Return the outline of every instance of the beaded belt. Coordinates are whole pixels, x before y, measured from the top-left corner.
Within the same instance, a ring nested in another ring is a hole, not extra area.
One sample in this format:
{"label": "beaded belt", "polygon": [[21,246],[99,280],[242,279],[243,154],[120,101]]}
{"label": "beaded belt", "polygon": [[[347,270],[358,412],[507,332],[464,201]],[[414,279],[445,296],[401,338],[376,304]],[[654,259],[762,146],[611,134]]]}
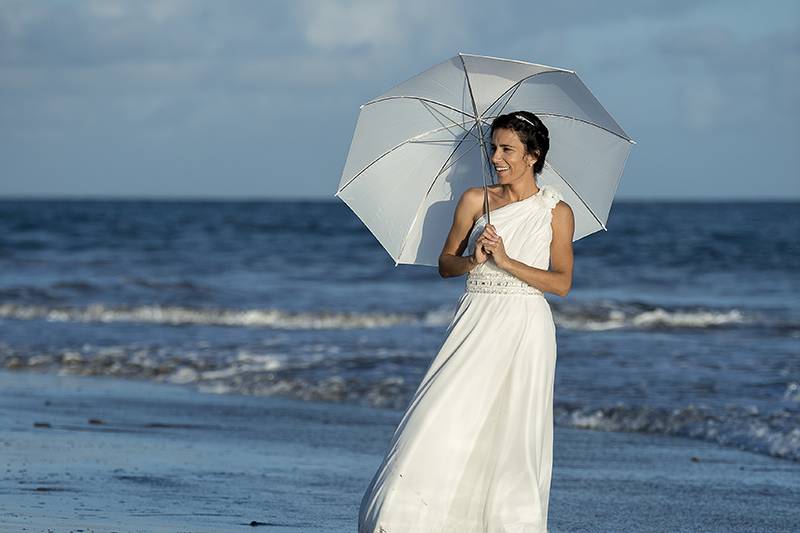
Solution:
{"label": "beaded belt", "polygon": [[474,293],[536,295],[543,296],[542,291],[528,284],[512,275],[505,272],[481,272],[483,273],[468,274],[466,282],[466,291]]}

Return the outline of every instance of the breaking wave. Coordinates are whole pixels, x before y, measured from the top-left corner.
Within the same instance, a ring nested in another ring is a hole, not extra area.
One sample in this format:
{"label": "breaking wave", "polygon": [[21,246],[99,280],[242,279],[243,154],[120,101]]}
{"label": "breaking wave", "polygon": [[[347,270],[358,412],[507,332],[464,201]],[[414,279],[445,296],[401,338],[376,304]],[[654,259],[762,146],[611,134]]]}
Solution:
{"label": "breaking wave", "polygon": [[730,406],[723,409],[715,409],[691,405],[681,408],[671,409],[621,405],[595,409],[561,405],[556,402],[555,411],[556,423],[569,427],[618,432],[638,432],[670,435],[705,440],[724,446],[732,447],[800,462],[800,414],[781,409],[771,412],[762,412],[755,406],[747,408]]}
{"label": "breaking wave", "polygon": [[[154,305],[136,306],[115,306],[96,304],[83,307],[58,307],[39,305],[6,304],[0,304],[0,317],[21,320],[41,320],[65,322],[124,322],[158,324],[175,326],[198,325],[272,328],[277,329],[326,329],[379,328],[424,321],[426,317],[408,313],[291,312],[275,309],[220,309]],[[431,318],[436,321],[436,314],[431,312]]]}
{"label": "breaking wave", "polygon": [[[10,370],[55,371],[66,374],[110,376],[151,380],[192,387],[202,392],[222,394],[230,393],[263,396],[281,396],[308,401],[343,402],[399,410],[407,406],[422,376],[412,371],[403,376],[386,370],[413,367],[410,355],[391,355],[380,357],[361,356],[332,360],[324,355],[298,360],[276,354],[241,351],[225,360],[213,362],[201,357],[179,356],[160,358],[141,350],[132,352],[117,348],[100,350],[91,356],[68,350],[55,354],[22,355],[11,352],[0,353],[0,366]],[[730,406],[723,408],[691,405],[674,409],[621,405],[609,407],[588,407],[556,401],[554,411],[556,423],[564,426],[597,430],[651,433],[699,439],[785,459],[800,461],[800,412],[786,409],[764,412],[755,407]],[[800,385],[793,382],[786,386],[785,400],[800,401]],[[346,370],[358,370],[347,377]]]}
{"label": "breaking wave", "polygon": [[[199,325],[285,329],[329,329],[384,328],[401,325],[446,326],[452,317],[454,306],[421,312],[362,312],[316,311],[292,312],[279,309],[241,309],[154,305],[130,306],[118,306],[103,304],[94,304],[86,306],[62,306],[3,303],[0,307],[0,318],[19,320],[41,320],[63,322],[107,323],[114,322],[144,323],[174,326]],[[670,309],[639,304],[602,304],[562,305],[553,303],[555,321],[558,326],[570,329],[592,331],[618,329],[694,329],[736,327],[754,324],[769,325],[797,330],[800,324],[769,324],[768,318],[736,309]]]}

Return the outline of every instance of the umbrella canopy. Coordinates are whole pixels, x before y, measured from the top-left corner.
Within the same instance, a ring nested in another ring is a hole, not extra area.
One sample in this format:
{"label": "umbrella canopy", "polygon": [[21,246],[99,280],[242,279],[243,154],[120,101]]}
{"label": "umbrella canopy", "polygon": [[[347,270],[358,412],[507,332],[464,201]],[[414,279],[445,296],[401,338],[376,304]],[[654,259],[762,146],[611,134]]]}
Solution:
{"label": "umbrella canopy", "polygon": [[575,215],[574,241],[607,227],[606,220],[633,142],[573,71],[525,62],[475,55],[459,54],[394,87],[361,107],[356,128],[336,196],[343,200],[364,223],[397,263],[435,266],[452,223],[455,207],[464,189],[496,182],[486,149],[491,140],[489,133],[492,120],[502,114],[524,109],[537,115],[549,130],[550,144],[544,168],[536,180],[540,186],[550,184],[558,188]]}

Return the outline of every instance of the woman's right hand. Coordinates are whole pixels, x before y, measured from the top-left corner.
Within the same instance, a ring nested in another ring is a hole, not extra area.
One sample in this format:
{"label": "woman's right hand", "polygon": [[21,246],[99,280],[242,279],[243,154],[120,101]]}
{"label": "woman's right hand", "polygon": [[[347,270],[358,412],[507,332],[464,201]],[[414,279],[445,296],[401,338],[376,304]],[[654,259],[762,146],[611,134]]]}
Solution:
{"label": "woman's right hand", "polygon": [[488,260],[488,254],[484,251],[483,247],[483,243],[487,242],[486,237],[483,233],[476,241],[475,246],[475,250],[473,254],[473,260],[476,265],[480,265]]}

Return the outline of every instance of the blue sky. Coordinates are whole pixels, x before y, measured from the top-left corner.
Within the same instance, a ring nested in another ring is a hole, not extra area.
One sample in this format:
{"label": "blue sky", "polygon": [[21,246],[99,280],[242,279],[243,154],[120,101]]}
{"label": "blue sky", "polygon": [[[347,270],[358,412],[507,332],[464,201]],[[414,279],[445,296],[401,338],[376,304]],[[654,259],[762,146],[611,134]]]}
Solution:
{"label": "blue sky", "polygon": [[423,70],[461,52],[510,58],[573,69],[635,141],[618,193],[618,198],[800,198],[800,97],[800,1],[520,1],[471,2],[411,0],[400,2],[363,1],[43,0],[0,0],[0,196],[109,197],[332,198],[338,184],[361,104]]}

